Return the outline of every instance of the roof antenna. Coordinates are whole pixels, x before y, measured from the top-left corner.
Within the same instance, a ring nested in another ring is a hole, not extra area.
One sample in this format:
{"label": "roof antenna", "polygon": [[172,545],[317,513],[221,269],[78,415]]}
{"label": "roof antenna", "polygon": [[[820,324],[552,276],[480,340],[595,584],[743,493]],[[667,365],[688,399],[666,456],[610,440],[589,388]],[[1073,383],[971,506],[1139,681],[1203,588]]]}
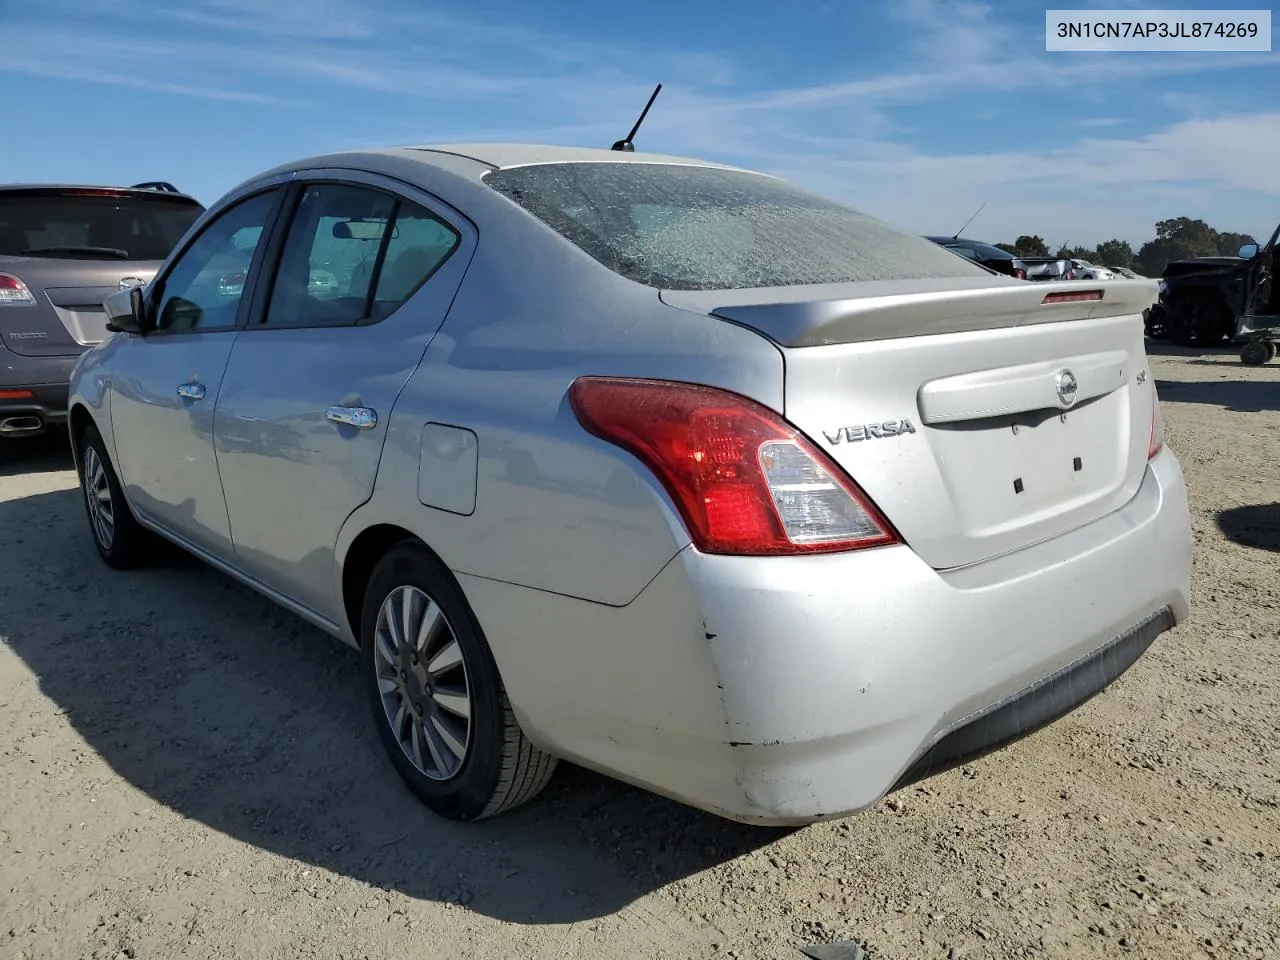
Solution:
{"label": "roof antenna", "polygon": [[627,137],[614,143],[610,149],[614,151],[634,152],[633,140],[662,87],[660,82],[651,95],[644,109]]}
{"label": "roof antenna", "polygon": [[985,207],[986,203],[984,202],[972,216],[965,223],[955,235],[953,235],[952,239],[958,239],[963,232]]}

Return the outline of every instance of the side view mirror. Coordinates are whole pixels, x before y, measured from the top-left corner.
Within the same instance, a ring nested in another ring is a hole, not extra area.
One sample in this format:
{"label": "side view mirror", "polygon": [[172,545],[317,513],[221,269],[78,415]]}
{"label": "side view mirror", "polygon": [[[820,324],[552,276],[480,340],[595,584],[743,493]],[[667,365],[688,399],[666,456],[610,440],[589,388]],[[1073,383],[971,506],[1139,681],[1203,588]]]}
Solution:
{"label": "side view mirror", "polygon": [[1249,243],[1240,247],[1236,255],[1243,259],[1251,259],[1257,255],[1259,248],[1256,243]]}
{"label": "side view mirror", "polygon": [[107,321],[106,329],[110,331],[137,334],[144,334],[153,328],[148,312],[144,289],[140,284],[119,291],[106,298],[103,303]]}

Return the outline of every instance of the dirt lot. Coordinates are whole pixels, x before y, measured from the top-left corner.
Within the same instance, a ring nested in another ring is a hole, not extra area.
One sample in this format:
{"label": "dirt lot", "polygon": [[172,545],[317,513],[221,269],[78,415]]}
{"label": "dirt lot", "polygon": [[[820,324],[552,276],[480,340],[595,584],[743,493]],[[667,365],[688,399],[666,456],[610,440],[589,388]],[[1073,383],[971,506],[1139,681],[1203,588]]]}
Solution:
{"label": "dirt lot", "polygon": [[797,943],[849,935],[863,939],[877,960],[959,957],[1280,957],[1280,461],[1280,364],[1250,370],[1229,355],[1153,357],[1172,444],[1190,483],[1196,539],[1194,619],[1163,639],[1113,688],[1064,720],[1004,752],[901,793],[862,817],[786,833],[739,827],[566,766],[540,802],[500,821],[466,827],[436,820],[409,798],[383,760],[356,683],[354,654],[193,560],[128,576],[109,573],[94,556],[68,457],[52,442],[10,451],[0,473],[0,958],[394,957],[437,958],[799,958]]}

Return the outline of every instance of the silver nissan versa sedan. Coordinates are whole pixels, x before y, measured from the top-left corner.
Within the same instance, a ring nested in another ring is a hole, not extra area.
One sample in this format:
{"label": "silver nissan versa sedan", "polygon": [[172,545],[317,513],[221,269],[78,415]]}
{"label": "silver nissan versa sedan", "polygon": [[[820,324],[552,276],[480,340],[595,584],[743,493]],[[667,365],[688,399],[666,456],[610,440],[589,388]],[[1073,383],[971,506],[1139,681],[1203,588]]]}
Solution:
{"label": "silver nissan versa sedan", "polygon": [[1151,281],[1028,283],[995,274],[923,239],[765,175],[700,161],[621,151],[485,143],[348,152],[288,164],[244,182],[202,215],[150,283],[106,298],[112,335],[83,356],[73,374],[69,423],[96,549],[113,568],[147,561],[160,534],[362,651],[362,679],[383,744],[403,781],[437,813],[471,821],[530,800],[561,757],[726,817],[761,824],[800,824],[863,810],[888,792],[1022,737],[1094,696],[1189,612],[1190,520],[1179,463],[1164,445],[1159,405],[1144,351],[1141,312],[1156,296]]}

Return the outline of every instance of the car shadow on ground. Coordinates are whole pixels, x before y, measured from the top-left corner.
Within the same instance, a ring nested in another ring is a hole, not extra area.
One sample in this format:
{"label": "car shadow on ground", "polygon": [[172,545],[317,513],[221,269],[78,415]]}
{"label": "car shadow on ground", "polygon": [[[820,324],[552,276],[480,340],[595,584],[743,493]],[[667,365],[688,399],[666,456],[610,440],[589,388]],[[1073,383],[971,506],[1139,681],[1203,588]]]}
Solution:
{"label": "car shadow on ground", "polygon": [[1219,380],[1185,381],[1156,380],[1157,390],[1162,401],[1177,403],[1194,403],[1218,406],[1233,412],[1251,413],[1280,410],[1280,384],[1273,380]]}
{"label": "car shadow on ground", "polygon": [[38,677],[40,686],[78,733],[119,776],[161,804],[240,841],[415,898],[460,902],[488,916],[523,923],[568,923],[613,913],[657,888],[749,852],[784,835],[784,831],[748,827],[705,814],[566,764],[543,795],[528,806],[491,821],[465,825],[437,818],[408,793],[383,757],[357,677],[356,653],[187,555],[149,569],[118,574],[101,564],[91,544],[77,490],[63,490],[0,503],[0,572],[12,591],[0,608],[0,635]]}
{"label": "car shadow on ground", "polygon": [[64,431],[59,430],[30,438],[0,440],[0,477],[8,477],[26,474],[55,472],[74,468],[71,446],[68,437]]}
{"label": "car shadow on ground", "polygon": [[1280,503],[1241,506],[1222,510],[1217,514],[1217,524],[1222,532],[1229,540],[1244,546],[1280,553]]}
{"label": "car shadow on ground", "polygon": [[1181,358],[1228,356],[1234,353],[1238,353],[1239,347],[1233,347],[1225,342],[1218,346],[1186,347],[1178,346],[1168,341],[1147,339],[1144,340],[1146,353],[1150,356],[1161,356]]}

